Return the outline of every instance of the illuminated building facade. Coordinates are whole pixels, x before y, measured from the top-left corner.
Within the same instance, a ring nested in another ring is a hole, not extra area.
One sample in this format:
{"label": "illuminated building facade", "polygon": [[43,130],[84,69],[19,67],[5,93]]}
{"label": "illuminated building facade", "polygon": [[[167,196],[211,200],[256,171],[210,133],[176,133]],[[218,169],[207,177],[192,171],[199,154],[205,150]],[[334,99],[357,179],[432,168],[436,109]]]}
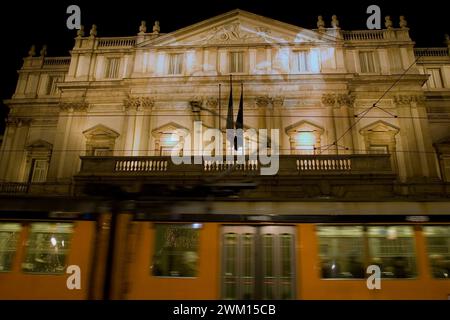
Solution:
{"label": "illuminated building facade", "polygon": [[[33,47],[20,70],[16,91],[6,102],[11,109],[0,153],[1,212],[50,212],[57,216],[91,212],[108,221],[108,212],[117,211],[131,213],[120,218],[150,221],[168,219],[204,223],[214,216],[229,222],[248,221],[277,225],[285,216],[322,215],[399,214],[418,216],[448,214],[450,189],[450,46],[439,48],[415,48],[404,18],[396,28],[388,18],[385,29],[348,31],[340,29],[336,16],[327,27],[320,17],[316,29],[302,28],[240,10],[235,10],[170,33],[162,33],[158,22],[149,31],[143,22],[137,35],[129,37],[99,37],[95,26],[86,37],[80,29],[69,57],[47,57],[45,47],[37,57]],[[260,163],[233,166],[205,163],[174,165],[169,157],[171,150],[185,138],[174,132],[193,133],[195,121],[202,121],[203,127],[225,129],[230,86],[229,74],[233,75],[233,95],[236,115],[242,82],[244,90],[244,129],[279,129],[279,172],[273,176],[259,176]],[[227,293],[214,284],[207,298],[224,297]],[[134,200],[131,207],[117,209],[110,202],[117,200]],[[141,287],[131,287],[127,297],[146,297]],[[195,285],[187,284],[192,295],[172,291],[174,297],[196,297]],[[219,268],[219,248],[209,252],[216,258],[215,267]],[[127,235],[118,230],[116,242]],[[92,236],[93,231],[86,226],[86,233]],[[282,229],[279,234],[296,233]],[[301,287],[290,288],[299,294]],[[215,234],[208,226],[205,233]],[[171,276],[160,269],[160,275]],[[188,254],[185,260],[196,259]]]}

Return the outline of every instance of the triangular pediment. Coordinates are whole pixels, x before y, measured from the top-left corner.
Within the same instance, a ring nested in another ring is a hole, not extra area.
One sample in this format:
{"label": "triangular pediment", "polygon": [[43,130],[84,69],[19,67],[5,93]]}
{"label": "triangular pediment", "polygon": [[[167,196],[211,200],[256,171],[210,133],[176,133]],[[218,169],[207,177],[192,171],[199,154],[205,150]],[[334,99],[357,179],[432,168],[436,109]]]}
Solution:
{"label": "triangular pediment", "polygon": [[116,138],[120,135],[117,132],[101,124],[97,125],[84,131],[83,132],[86,138],[100,138],[104,137],[109,138]]}
{"label": "triangular pediment", "polygon": [[312,43],[335,42],[334,38],[325,34],[303,28],[238,9],[226,13],[203,21],[167,34],[145,41],[138,46],[142,47],[151,46],[161,47],[172,46],[210,46],[249,44],[279,44]]}

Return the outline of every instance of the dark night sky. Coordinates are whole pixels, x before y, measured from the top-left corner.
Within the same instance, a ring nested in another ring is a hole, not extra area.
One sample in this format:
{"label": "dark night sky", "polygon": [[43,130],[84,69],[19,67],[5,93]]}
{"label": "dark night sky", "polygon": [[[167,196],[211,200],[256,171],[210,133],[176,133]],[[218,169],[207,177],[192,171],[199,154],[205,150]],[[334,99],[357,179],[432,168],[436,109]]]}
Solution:
{"label": "dark night sky", "polygon": [[[147,0],[105,1],[54,0],[52,1],[14,1],[10,2],[2,1],[0,13],[0,29],[2,33],[0,88],[0,100],[10,98],[15,88],[17,77],[16,69],[20,69],[22,62],[32,44],[36,44],[38,53],[43,44],[48,44],[48,56],[69,55],[68,51],[72,48],[76,31],[66,29],[67,16],[66,9],[70,4],[79,4],[82,14],[82,21],[88,34],[91,24],[95,23],[98,27],[98,36],[128,36],[136,34],[141,20],[146,20],[149,31],[154,20],[160,20],[161,32],[166,33],[228,11],[237,8],[252,12],[306,28],[316,28],[317,15],[323,15],[328,27],[333,13],[337,15],[342,29],[366,29],[366,8],[372,4],[380,5],[383,23],[385,15],[390,15],[396,28],[398,24],[398,15],[404,15],[407,19],[412,37],[418,47],[431,46],[443,46],[444,34],[450,32],[449,12],[444,1],[388,1],[366,0],[361,1],[295,0],[258,0],[224,1],[226,0],[194,1]],[[7,113],[7,108],[0,102],[0,120]],[[0,133],[3,129],[3,120],[0,121]]]}

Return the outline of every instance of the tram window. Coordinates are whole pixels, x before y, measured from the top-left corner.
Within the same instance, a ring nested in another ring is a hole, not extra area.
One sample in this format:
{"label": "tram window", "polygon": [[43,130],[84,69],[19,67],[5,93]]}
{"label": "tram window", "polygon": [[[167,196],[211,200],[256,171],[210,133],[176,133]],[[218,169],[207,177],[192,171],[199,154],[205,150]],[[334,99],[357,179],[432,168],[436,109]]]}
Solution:
{"label": "tram window", "polygon": [[424,226],[423,229],[426,238],[428,255],[429,259],[433,277],[443,279],[450,279],[450,226]]}
{"label": "tram window", "polygon": [[155,252],[151,268],[153,276],[176,277],[195,277],[197,273],[199,234],[199,228],[198,224],[155,224],[156,230]]}
{"label": "tram window", "polygon": [[73,223],[32,223],[31,225],[30,234],[27,243],[27,251],[25,260],[22,264],[22,268],[24,272],[31,273],[58,274],[63,273],[66,267],[66,259],[69,252],[71,237],[73,230]]}
{"label": "tram window", "polygon": [[18,240],[20,233],[21,229],[21,225],[17,223],[0,223],[0,272],[6,272],[11,270],[12,263],[16,249]]}
{"label": "tram window", "polygon": [[417,274],[414,246],[414,231],[412,226],[370,226],[367,230],[369,249],[371,259],[371,263],[380,266],[383,278],[414,278]]}
{"label": "tram window", "polygon": [[322,278],[364,278],[363,251],[363,227],[359,226],[318,226],[317,230],[319,238],[321,266],[322,266]]}

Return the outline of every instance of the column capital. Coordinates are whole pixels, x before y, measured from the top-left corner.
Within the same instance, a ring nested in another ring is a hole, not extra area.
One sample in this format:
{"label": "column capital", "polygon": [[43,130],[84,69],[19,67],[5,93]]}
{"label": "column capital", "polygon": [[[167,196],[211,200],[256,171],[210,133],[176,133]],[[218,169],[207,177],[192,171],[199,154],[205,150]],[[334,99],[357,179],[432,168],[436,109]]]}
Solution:
{"label": "column capital", "polygon": [[137,111],[141,111],[145,109],[152,109],[154,105],[154,101],[155,100],[150,97],[140,96],[129,96],[124,102],[125,111],[128,111],[130,108]]}
{"label": "column capital", "polygon": [[88,110],[89,105],[87,102],[81,101],[73,101],[71,102],[61,102],[59,105],[60,110],[63,111],[75,111],[84,112]]}

